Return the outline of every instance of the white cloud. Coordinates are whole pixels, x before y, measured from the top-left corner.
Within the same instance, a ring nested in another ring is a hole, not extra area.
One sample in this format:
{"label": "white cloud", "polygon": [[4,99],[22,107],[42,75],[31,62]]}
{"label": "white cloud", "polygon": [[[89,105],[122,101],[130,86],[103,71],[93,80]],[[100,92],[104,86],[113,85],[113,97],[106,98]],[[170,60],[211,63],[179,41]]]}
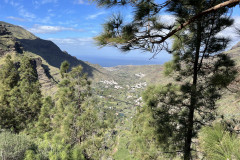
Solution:
{"label": "white cloud", "polygon": [[25,19],[17,17],[10,16],[6,18],[11,19],[17,21],[22,21],[20,22],[27,21]]}
{"label": "white cloud", "polygon": [[67,9],[62,12],[65,14],[74,14],[75,12],[75,11],[71,9]]}
{"label": "white cloud", "polygon": [[38,8],[42,6],[40,5],[46,5],[44,4],[52,3],[57,4],[58,2],[58,0],[36,0],[32,1],[32,3],[35,9],[39,9]]}
{"label": "white cloud", "polygon": [[35,21],[38,23],[51,24],[52,24],[52,20],[51,17],[53,16],[48,16],[43,18],[39,18]]}
{"label": "white cloud", "polygon": [[235,16],[237,17],[233,17],[234,21],[234,25],[225,29],[219,33],[218,32],[218,36],[225,37],[227,37],[231,39],[232,40],[232,44],[228,45],[231,46],[235,44],[235,43],[239,42],[240,39],[238,33],[237,35],[235,27],[239,27],[238,26],[240,27],[240,16]]}
{"label": "white cloud", "polygon": [[48,9],[48,13],[47,16],[39,18],[38,18],[34,21],[37,23],[52,24],[53,24],[53,22],[52,18],[56,16],[53,12],[52,14],[52,10],[49,11]]}
{"label": "white cloud", "polygon": [[85,3],[84,0],[78,0],[73,2],[76,4],[84,4]]}
{"label": "white cloud", "polygon": [[70,20],[66,20],[68,21],[62,21],[56,22],[60,25],[67,26],[75,28],[79,27],[79,25],[76,21]]}
{"label": "white cloud", "polygon": [[233,17],[234,19],[234,26],[236,27],[240,27],[240,16]]}
{"label": "white cloud", "polygon": [[169,25],[174,24],[175,20],[176,22],[176,17],[173,15],[162,15],[161,14],[160,19],[161,22],[169,24]]}
{"label": "white cloud", "polygon": [[72,3],[74,4],[81,5],[88,5],[89,3],[89,1],[85,0],[76,0]]}
{"label": "white cloud", "polygon": [[[229,43],[229,47],[230,47],[236,43],[239,42],[240,38],[239,40],[239,35],[237,34],[236,33],[235,27],[239,26],[240,28],[240,16],[236,16],[234,17],[233,18],[235,23],[234,24],[232,27],[229,27],[225,29],[219,33],[218,32],[218,36],[223,37],[227,37],[231,39],[232,40],[230,44]],[[160,21],[166,23],[170,25],[174,23],[176,21],[176,17],[172,15],[161,15],[160,17]]]}
{"label": "white cloud", "polygon": [[59,1],[57,0],[42,0],[41,2],[42,4],[51,3],[57,3]]}
{"label": "white cloud", "polygon": [[26,10],[23,5],[17,2],[6,0],[5,1],[5,3],[7,3],[11,5],[17,9],[18,13],[21,17],[23,17],[29,21],[30,21],[35,18],[37,17],[32,13]]}
{"label": "white cloud", "polygon": [[42,34],[49,33],[54,33],[64,31],[73,31],[80,32],[84,30],[67,27],[57,26],[52,26],[38,25],[34,25],[34,27],[29,29],[28,30],[33,33],[38,33]]}
{"label": "white cloud", "polygon": [[228,37],[232,39],[236,37],[237,35],[235,32],[235,31],[234,27],[229,27],[225,29],[219,33],[218,32],[218,36],[223,37]]}
{"label": "white cloud", "polygon": [[65,45],[69,46],[67,45],[76,46],[85,46],[91,44],[93,44],[93,38],[89,37],[84,37],[86,38],[51,38],[47,39],[50,40],[59,45]]}
{"label": "white cloud", "polygon": [[20,4],[16,2],[12,1],[5,1],[7,4],[9,2],[12,6],[16,7],[20,6]]}
{"label": "white cloud", "polygon": [[18,9],[19,13],[19,15],[27,19],[31,20],[36,18],[35,14],[32,13],[28,11],[21,5]]}
{"label": "white cloud", "polygon": [[86,19],[95,19],[99,16],[107,13],[103,11],[104,12],[101,12],[87,16]]}
{"label": "white cloud", "polygon": [[58,0],[36,0],[32,1],[32,2],[35,8],[38,8],[42,5],[50,3],[58,3]]}

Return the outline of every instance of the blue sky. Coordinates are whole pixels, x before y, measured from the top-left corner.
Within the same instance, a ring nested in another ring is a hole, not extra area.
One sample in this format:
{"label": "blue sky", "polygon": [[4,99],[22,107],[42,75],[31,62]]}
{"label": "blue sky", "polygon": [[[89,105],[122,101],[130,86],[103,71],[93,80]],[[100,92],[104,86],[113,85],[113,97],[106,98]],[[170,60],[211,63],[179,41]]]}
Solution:
{"label": "blue sky", "polygon": [[[51,40],[57,44],[62,50],[65,50],[72,55],[77,57],[80,59],[103,65],[109,63],[104,66],[110,66],[110,60],[116,64],[141,64],[160,64],[170,59],[171,56],[164,52],[159,54],[155,59],[149,60],[151,57],[151,53],[143,53],[140,51],[132,51],[126,54],[119,51],[115,48],[110,48],[108,47],[100,49],[94,43],[92,38],[98,35],[102,30],[102,25],[112,13],[119,12],[123,13],[125,20],[131,20],[131,8],[126,7],[120,8],[110,8],[112,9],[100,8],[91,2],[84,0],[1,0],[0,5],[0,16],[1,20],[10,23],[21,26],[35,34],[37,36],[43,39]],[[234,10],[233,15],[236,20],[240,22],[240,11],[238,6]],[[222,34],[228,33],[235,41],[237,39],[231,29],[229,29]],[[172,17],[166,14],[164,17],[166,21],[172,20]]]}

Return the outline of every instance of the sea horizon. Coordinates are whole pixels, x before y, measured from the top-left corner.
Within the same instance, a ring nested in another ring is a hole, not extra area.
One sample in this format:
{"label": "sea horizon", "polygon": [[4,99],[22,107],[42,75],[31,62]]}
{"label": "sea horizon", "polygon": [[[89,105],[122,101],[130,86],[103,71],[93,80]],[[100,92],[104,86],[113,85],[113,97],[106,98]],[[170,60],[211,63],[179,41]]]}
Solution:
{"label": "sea horizon", "polygon": [[93,64],[97,64],[103,67],[112,67],[128,65],[162,65],[166,62],[170,60],[172,59],[168,57],[157,58],[155,59],[146,58],[146,59],[142,57],[141,58],[137,57],[138,58],[130,57],[125,57],[127,58],[119,57],[111,57],[89,56],[83,55],[85,56],[75,56],[80,60],[85,61],[90,63]]}

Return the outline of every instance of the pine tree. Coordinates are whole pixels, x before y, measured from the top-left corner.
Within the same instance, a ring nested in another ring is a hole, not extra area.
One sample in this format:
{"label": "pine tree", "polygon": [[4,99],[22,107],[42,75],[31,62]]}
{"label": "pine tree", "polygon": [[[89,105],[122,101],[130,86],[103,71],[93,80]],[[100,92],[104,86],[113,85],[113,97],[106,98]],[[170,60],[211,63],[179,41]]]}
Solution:
{"label": "pine tree", "polygon": [[[17,101],[13,101],[15,102],[11,105],[19,109],[18,110],[16,114],[20,116],[16,117],[20,124],[19,129],[23,129],[27,127],[27,125],[31,123],[35,120],[36,120],[40,111],[42,98],[40,87],[40,82],[39,84],[37,72],[32,63],[31,64],[31,59],[25,56],[21,59],[20,64],[20,68],[17,70],[19,70],[20,80],[18,86],[18,88],[15,93],[19,93],[20,95]],[[15,95],[14,98],[16,97]]]}
{"label": "pine tree", "polygon": [[[189,25],[187,29],[181,31],[175,38],[173,48],[173,53],[176,58],[174,61],[178,75],[176,76],[178,81],[184,78],[191,78],[190,82],[187,80],[181,87],[181,91],[184,96],[186,103],[182,102],[182,106],[186,106],[186,111],[183,115],[187,118],[183,124],[184,128],[184,159],[191,159],[192,142],[192,138],[195,137],[197,130],[203,125],[214,119],[214,111],[216,110],[215,103],[221,96],[219,90],[222,88],[227,86],[235,77],[236,71],[231,67],[234,67],[234,62],[226,55],[223,54],[215,55],[224,49],[225,49],[229,41],[227,38],[215,36],[223,29],[230,26],[233,22],[232,20],[225,16],[228,11],[227,9],[221,9],[217,11],[199,19],[195,22]],[[221,0],[212,2],[212,1],[190,1],[172,1],[168,7],[168,10],[177,16],[177,21],[183,21],[195,14],[202,12],[208,7],[222,2]]]}
{"label": "pine tree", "polygon": [[162,154],[162,150],[159,145],[157,139],[158,139],[158,135],[156,133],[156,127],[154,126],[158,125],[154,118],[153,117],[150,108],[146,105],[138,109],[137,114],[134,116],[133,121],[132,134],[129,149],[136,158],[139,159],[151,160],[154,159],[167,159],[170,157],[163,157],[166,156]]}
{"label": "pine tree", "polygon": [[[182,151],[184,159],[188,160],[192,158],[191,152],[193,148],[192,140],[201,126],[214,120],[216,107],[215,102],[221,97],[220,90],[228,85],[235,77],[236,72],[233,68],[235,63],[226,55],[222,54],[217,54],[225,49],[229,41],[227,38],[216,36],[220,31],[232,25],[233,21],[227,16],[228,7],[219,9],[202,16],[198,17],[189,23],[187,27],[181,30],[173,35],[173,49],[166,49],[173,54],[174,60],[166,65],[169,69],[165,72],[169,75],[172,71],[176,71],[172,74],[176,79],[176,81],[182,81],[180,86],[176,88],[175,85],[170,84],[163,86],[161,90],[153,94],[149,89],[145,94],[159,95],[150,99],[146,95],[145,100],[153,115],[154,119],[159,122],[156,127],[160,142],[167,144],[164,148],[167,152],[171,152]],[[164,42],[168,35],[163,33],[169,29],[177,28],[185,22],[208,9],[226,1],[223,0],[198,0],[173,0],[160,4],[156,1],[109,1],[101,0],[97,2],[101,5],[106,5],[111,7],[113,5],[125,5],[130,4],[134,6],[134,17],[133,21],[127,24],[123,22],[121,16],[113,16],[104,26],[104,31],[100,36],[96,37],[97,42],[102,46],[109,45],[117,46],[124,51],[135,49],[140,49],[157,53],[167,46]],[[160,21],[161,17],[160,12],[162,8],[166,9],[176,17],[176,22],[172,25]]]}
{"label": "pine tree", "polygon": [[63,78],[66,72],[67,73],[69,69],[69,67],[70,65],[68,61],[66,61],[66,60],[62,62],[60,68],[60,73],[62,77]]}
{"label": "pine tree", "polygon": [[[200,19],[219,10],[232,8],[240,4],[240,0],[235,0],[219,1],[212,3],[208,6],[205,6],[206,9],[192,15],[188,17],[185,21],[181,21],[179,25],[169,25],[168,22],[160,23],[161,18],[161,14],[165,15],[166,8],[173,3],[178,2],[169,0],[161,1],[147,0],[149,1],[116,0],[92,0],[97,2],[98,6],[108,8],[118,6],[129,6],[133,8],[134,16],[132,22],[124,22],[121,16],[116,15],[112,17],[109,21],[104,24],[104,32],[100,36],[96,37],[96,39],[99,45],[104,46],[108,45],[120,48],[124,51],[128,51],[132,49],[141,49],[147,51],[151,51],[155,52],[154,56],[167,46],[166,40],[168,39],[183,29],[188,27],[188,25],[194,23]],[[184,16],[184,9],[178,8],[183,14]],[[182,3],[187,6],[193,3]],[[184,1],[179,1],[180,4]]]}
{"label": "pine tree", "polygon": [[52,116],[53,118],[54,113],[52,113],[53,109],[55,105],[55,104],[50,96],[47,97],[43,99],[42,105],[37,122],[36,123],[32,129],[31,134],[32,135],[35,137],[43,138],[43,136],[44,134],[49,132],[52,131],[51,120]]}
{"label": "pine tree", "polygon": [[58,114],[56,114],[53,120],[54,127],[55,129],[55,133],[53,138],[62,139],[65,145],[68,144],[83,146],[87,144],[89,145],[82,149],[87,152],[85,156],[89,156],[90,152],[87,151],[87,148],[91,146],[89,143],[91,143],[89,137],[94,141],[96,135],[93,133],[97,133],[99,124],[97,119],[98,119],[96,112],[90,100],[89,102],[90,90],[90,83],[87,79],[87,75],[82,73],[82,67],[80,66],[72,69],[64,80],[59,84],[59,90],[56,95],[56,109]]}
{"label": "pine tree", "polygon": [[6,129],[10,129],[14,131],[14,132],[18,132],[24,129],[37,118],[39,112],[41,107],[41,99],[42,97],[40,89],[40,85],[38,81],[38,76],[29,58],[25,57],[21,58],[20,66],[17,70],[17,62],[15,65],[10,56],[7,56],[5,62],[2,69],[0,73],[1,78],[0,80],[2,85],[0,87],[0,95],[1,123],[1,127]]}
{"label": "pine tree", "polygon": [[1,68],[0,75],[0,118],[0,126],[1,128],[10,129],[14,126],[13,122],[14,112],[14,108],[11,108],[9,104],[12,102],[10,102],[11,92],[15,86],[17,86],[19,79],[19,75],[16,67],[14,63],[11,59],[11,56],[7,56],[5,59],[4,64]]}
{"label": "pine tree", "polygon": [[[95,150],[100,150],[102,146],[102,140],[101,136],[103,132],[101,128],[101,124],[98,119],[98,115],[95,106],[96,104],[91,97],[91,93],[90,82],[87,77],[87,75],[82,72],[82,67],[78,66],[73,68],[69,73],[65,73],[64,79],[58,84],[58,90],[54,98],[55,103],[52,103],[49,98],[47,102],[45,99],[44,105],[41,111],[38,122],[36,123],[36,127],[38,131],[42,130],[43,136],[41,136],[43,143],[39,148],[46,148],[43,150],[49,150],[47,155],[51,158],[68,159],[86,159],[93,158],[98,159],[101,152]],[[52,109],[49,108],[53,105]],[[48,147],[51,146],[51,149]]]}
{"label": "pine tree", "polygon": [[15,86],[16,86],[19,79],[19,77],[18,72],[16,66],[12,60],[11,61],[11,56],[9,55],[7,55],[5,59],[4,64],[1,68],[1,75],[0,73],[1,79],[0,78],[1,82],[2,85],[0,86],[4,88],[2,89],[11,89]]}

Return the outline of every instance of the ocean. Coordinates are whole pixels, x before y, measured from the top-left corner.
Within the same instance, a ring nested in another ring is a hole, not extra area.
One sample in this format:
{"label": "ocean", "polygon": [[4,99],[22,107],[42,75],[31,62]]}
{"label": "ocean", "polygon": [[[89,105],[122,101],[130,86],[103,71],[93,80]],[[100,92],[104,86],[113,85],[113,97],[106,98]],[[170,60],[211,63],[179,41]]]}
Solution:
{"label": "ocean", "polygon": [[135,57],[137,58],[132,57],[128,57],[124,58],[120,57],[103,57],[81,56],[77,56],[77,58],[81,60],[86,61],[93,64],[98,64],[103,67],[112,67],[120,65],[161,65],[170,60],[171,59],[170,57],[166,57],[154,59],[150,59],[145,57]]}

